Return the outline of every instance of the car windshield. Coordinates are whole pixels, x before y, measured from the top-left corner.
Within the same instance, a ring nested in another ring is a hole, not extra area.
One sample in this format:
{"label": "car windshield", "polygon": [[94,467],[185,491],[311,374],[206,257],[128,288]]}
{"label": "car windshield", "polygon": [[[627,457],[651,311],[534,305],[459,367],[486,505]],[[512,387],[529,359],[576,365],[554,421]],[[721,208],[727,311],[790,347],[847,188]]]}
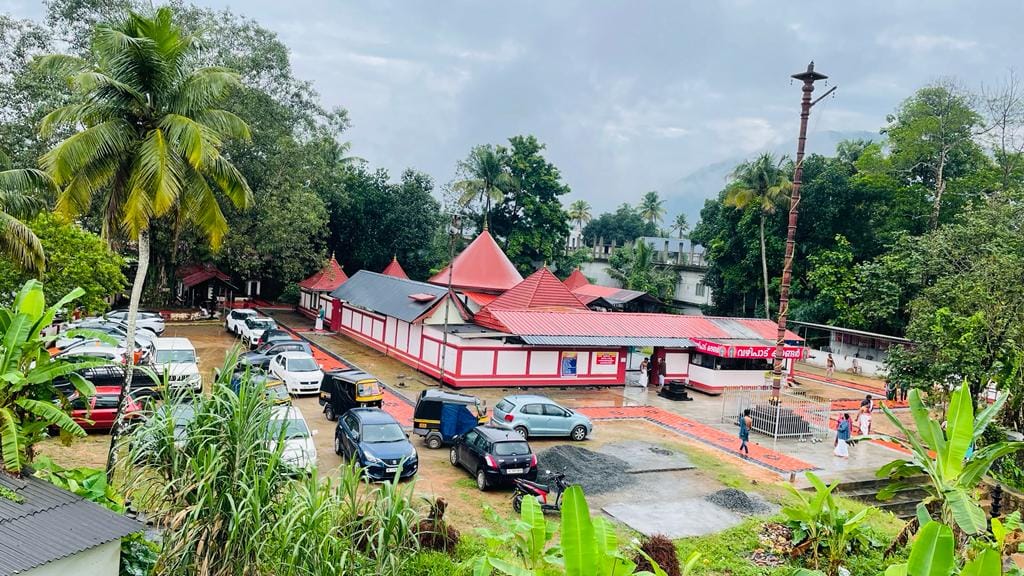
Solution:
{"label": "car windshield", "polygon": [[507,400],[502,400],[497,404],[495,405],[495,409],[505,413],[511,412],[516,406]]}
{"label": "car windshield", "polygon": [[370,443],[394,442],[406,440],[405,434],[399,425],[392,423],[386,424],[369,424],[363,426],[363,430],[362,441]]}
{"label": "car windshield", "polygon": [[530,448],[526,442],[511,441],[513,442],[499,442],[494,444],[493,451],[494,455],[499,456],[506,456],[525,455],[530,453]]}
{"label": "car windshield", "polygon": [[276,439],[283,429],[284,439],[305,438],[310,436],[309,430],[304,420],[300,419],[274,419],[269,423],[268,430],[271,439]]}
{"label": "car windshield", "polygon": [[263,330],[270,329],[276,327],[274,320],[262,318],[260,319],[254,318],[250,318],[246,320],[246,325],[251,329],[259,329]]}
{"label": "car windshield", "polygon": [[292,358],[288,360],[288,371],[295,372],[310,372],[318,370],[319,367],[313,358]]}
{"label": "car windshield", "polygon": [[268,386],[266,390],[267,396],[272,402],[281,402],[290,400],[290,397],[286,387],[284,385],[275,382],[274,384]]}
{"label": "car windshield", "polygon": [[195,353],[193,350],[157,350],[155,356],[155,362],[160,364],[171,363],[192,363],[196,362]]}
{"label": "car windshield", "polygon": [[357,395],[361,397],[380,395],[382,393],[380,387],[376,381],[364,381],[357,383]]}

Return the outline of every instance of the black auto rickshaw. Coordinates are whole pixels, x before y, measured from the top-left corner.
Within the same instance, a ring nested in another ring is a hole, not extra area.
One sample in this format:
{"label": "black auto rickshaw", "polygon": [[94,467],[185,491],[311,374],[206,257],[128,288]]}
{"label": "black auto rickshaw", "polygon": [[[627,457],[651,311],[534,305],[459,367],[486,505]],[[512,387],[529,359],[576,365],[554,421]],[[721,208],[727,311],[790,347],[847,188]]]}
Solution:
{"label": "black auto rickshaw", "polygon": [[370,407],[381,408],[383,403],[383,394],[382,387],[377,378],[363,371],[351,369],[341,369],[326,372],[321,383],[319,398],[320,405],[324,406],[324,414],[329,421],[336,421],[340,415],[355,407]]}
{"label": "black auto rickshaw", "polygon": [[430,389],[422,391],[414,410],[413,433],[424,437],[427,448],[436,449],[482,424],[486,424],[488,420],[486,403],[473,396]]}

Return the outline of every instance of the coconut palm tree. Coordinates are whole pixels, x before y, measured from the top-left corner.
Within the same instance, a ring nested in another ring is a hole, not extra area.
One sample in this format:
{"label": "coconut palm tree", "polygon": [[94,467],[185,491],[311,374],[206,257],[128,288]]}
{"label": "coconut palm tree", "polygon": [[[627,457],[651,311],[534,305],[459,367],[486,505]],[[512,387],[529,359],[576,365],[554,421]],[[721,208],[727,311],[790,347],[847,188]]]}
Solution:
{"label": "coconut palm tree", "polygon": [[[120,21],[95,27],[90,53],[85,59],[57,54],[39,59],[40,68],[67,76],[75,97],[72,103],[46,115],[39,129],[44,138],[51,136],[58,127],[75,132],[41,156],[41,166],[60,188],[55,210],[72,218],[87,212],[96,203],[102,209],[103,233],[108,239],[123,234],[137,243],[138,263],[130,299],[126,348],[134,349],[135,321],[150,259],[150,226],[154,219],[169,214],[180,216],[209,238],[211,246],[217,249],[228,227],[212,187],[219,189],[236,207],[245,208],[252,203],[252,193],[244,177],[220,151],[226,140],[250,138],[248,125],[234,114],[215,107],[240,80],[235,72],[219,67],[197,68],[193,65],[197,39],[187,35],[172,20],[172,10],[163,7],[150,16],[130,12]],[[111,437],[110,467],[120,427],[116,425]],[[133,370],[128,371],[128,381],[122,389],[121,405],[130,389]]]}
{"label": "coconut palm tree", "polygon": [[650,191],[644,195],[638,207],[639,214],[649,223],[656,224],[661,222],[666,212],[664,206],[664,202],[659,196],[658,191]]}
{"label": "coconut palm tree", "polygon": [[771,318],[766,255],[765,226],[767,216],[774,213],[778,205],[784,200],[788,198],[787,194],[792,185],[782,168],[785,157],[776,161],[770,153],[764,153],[755,160],[742,163],[734,171],[730,177],[731,181],[726,191],[725,204],[739,210],[743,210],[750,206],[756,206],[759,211],[760,244],[766,318]]}
{"label": "coconut palm tree", "polygon": [[44,172],[34,169],[9,169],[9,160],[4,153],[0,151],[0,192],[0,253],[28,272],[41,273],[45,265],[45,257],[41,243],[34,233],[22,220],[32,216],[42,207],[42,203],[31,193],[40,189],[55,189],[53,182]]}
{"label": "coconut palm tree", "polygon": [[485,201],[485,223],[491,208],[492,201],[500,201],[506,192],[510,191],[514,185],[512,177],[502,161],[501,157],[491,144],[473,147],[468,158],[459,163],[459,169],[465,177],[455,182],[453,186],[460,195],[459,204],[465,207],[477,200]]}
{"label": "coconut palm tree", "polygon": [[591,205],[584,200],[577,200],[571,203],[567,212],[571,222],[573,222],[581,229],[592,220]]}
{"label": "coconut palm tree", "polygon": [[671,230],[677,232],[679,239],[684,239],[685,233],[689,230],[689,226],[686,214],[680,213],[675,217]]}

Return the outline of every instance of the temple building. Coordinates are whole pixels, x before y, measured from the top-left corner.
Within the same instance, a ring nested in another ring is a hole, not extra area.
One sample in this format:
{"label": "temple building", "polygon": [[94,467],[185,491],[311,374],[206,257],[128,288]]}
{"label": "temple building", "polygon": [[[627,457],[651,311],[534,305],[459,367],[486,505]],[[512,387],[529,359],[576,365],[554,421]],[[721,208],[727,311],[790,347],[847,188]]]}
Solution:
{"label": "temple building", "polygon": [[[632,301],[639,305],[651,302],[636,294],[594,296],[592,286],[581,273],[562,282],[544,267],[524,280],[486,229],[453,262],[426,282],[417,282],[394,274],[360,271],[331,292],[333,298],[332,329],[376,349],[454,387],[625,385],[627,356],[644,349],[665,371],[666,381],[683,380],[696,390],[715,395],[728,388],[763,385],[775,347],[776,323],[762,319],[718,318],[642,312],[616,312]],[[784,350],[788,372],[804,352],[801,338],[788,332]],[[597,299],[603,299],[599,310],[592,309]]]}
{"label": "temple building", "polygon": [[300,313],[312,318],[316,316],[322,306],[326,311],[325,325],[332,326],[332,313],[335,307],[330,294],[349,279],[333,255],[321,270],[299,283],[300,297],[297,309]]}

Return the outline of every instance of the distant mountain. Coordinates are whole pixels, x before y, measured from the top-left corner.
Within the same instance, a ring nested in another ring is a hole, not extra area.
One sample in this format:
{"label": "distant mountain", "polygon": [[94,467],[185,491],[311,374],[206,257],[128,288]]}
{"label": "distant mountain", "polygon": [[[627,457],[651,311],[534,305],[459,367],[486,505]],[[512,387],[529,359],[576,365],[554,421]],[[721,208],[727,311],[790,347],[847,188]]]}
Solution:
{"label": "distant mountain", "polygon": [[[727,178],[737,165],[762,153],[754,152],[747,155],[733,157],[711,164],[706,165],[659,189],[661,196],[666,199],[667,219],[672,220],[677,213],[685,213],[692,227],[699,219],[699,213],[706,199],[716,196],[725,186]],[[810,134],[807,141],[807,154],[834,155],[837,144],[845,140],[856,139],[879,140],[881,136],[877,132],[861,131],[824,131]],[[768,151],[778,156],[785,155],[795,157],[795,142],[787,142]]]}

